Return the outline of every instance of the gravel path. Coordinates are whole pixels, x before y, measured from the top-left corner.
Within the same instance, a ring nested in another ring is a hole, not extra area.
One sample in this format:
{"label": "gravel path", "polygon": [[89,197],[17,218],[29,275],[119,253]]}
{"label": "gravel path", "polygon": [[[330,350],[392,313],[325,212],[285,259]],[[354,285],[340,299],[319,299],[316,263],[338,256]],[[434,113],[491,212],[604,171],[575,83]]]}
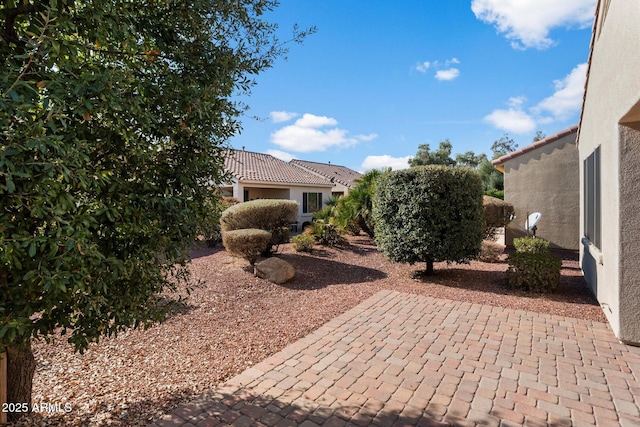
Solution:
{"label": "gravel path", "polygon": [[34,381],[34,403],[59,403],[59,409],[70,408],[70,412],[35,413],[20,422],[20,426],[49,425],[80,426],[135,426],[148,424],[176,406],[223,382],[285,347],[382,289],[396,290],[442,298],[586,319],[602,322],[606,320],[600,308],[583,281],[577,260],[564,260],[561,284],[554,294],[547,296],[531,296],[505,288],[503,284],[506,263],[436,264],[436,276],[414,280],[414,273],[424,267],[389,263],[378,251],[370,239],[360,236],[350,239],[351,245],[340,249],[320,247],[310,254],[298,254],[288,245],[281,246],[278,256],[294,265],[298,274],[293,282],[280,286],[259,279],[248,272],[244,261],[229,257],[223,249],[201,249],[193,253],[192,271],[195,279],[201,280],[201,285],[194,289],[185,308],[174,314],[164,323],[145,331],[130,331],[92,346],[84,355],[76,354],[63,339],[53,344],[35,343],[34,350],[38,365]]}

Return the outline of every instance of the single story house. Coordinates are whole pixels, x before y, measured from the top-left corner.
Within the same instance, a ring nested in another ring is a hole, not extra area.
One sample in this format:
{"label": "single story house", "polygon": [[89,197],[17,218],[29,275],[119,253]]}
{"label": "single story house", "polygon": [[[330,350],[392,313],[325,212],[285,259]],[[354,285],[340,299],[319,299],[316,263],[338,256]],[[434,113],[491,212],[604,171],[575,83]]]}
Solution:
{"label": "single story house", "polygon": [[323,203],[330,198],[334,184],[328,179],[267,154],[231,149],[225,159],[225,171],[230,173],[233,177],[232,182],[221,186],[222,196],[232,196],[243,202],[258,199],[285,199],[297,201],[299,205],[298,220],[298,225],[302,225],[312,222],[312,213],[323,208]]}
{"label": "single story house", "polygon": [[615,334],[622,342],[640,345],[640,69],[640,9],[637,0],[598,0],[587,69],[587,77],[578,140],[581,190],[580,231],[580,260],[585,279],[591,287],[602,307]]}
{"label": "single story house", "polygon": [[334,185],[332,192],[332,196],[340,196],[347,195],[350,189],[354,186],[354,181],[363,176],[358,172],[341,165],[334,165],[330,163],[321,163],[296,159],[290,161],[290,163],[330,180]]}
{"label": "single story house", "polygon": [[550,241],[550,247],[577,251],[579,247],[580,189],[578,149],[576,145],[578,126],[576,125],[494,160],[493,165],[504,174],[504,200],[513,205],[515,210],[515,218],[505,229],[505,244],[512,247],[514,238],[526,236],[525,223],[528,215],[534,212],[540,212],[542,216],[537,226],[536,236]]}

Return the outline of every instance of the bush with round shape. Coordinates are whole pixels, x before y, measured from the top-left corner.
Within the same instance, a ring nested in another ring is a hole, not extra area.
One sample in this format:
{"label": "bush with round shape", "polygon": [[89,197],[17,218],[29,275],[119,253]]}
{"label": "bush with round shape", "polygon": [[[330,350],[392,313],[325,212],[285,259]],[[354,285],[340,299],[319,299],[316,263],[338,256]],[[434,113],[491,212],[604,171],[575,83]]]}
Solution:
{"label": "bush with round shape", "polygon": [[269,243],[272,235],[269,231],[257,229],[242,229],[238,230],[232,230],[223,232],[223,244],[225,248],[230,255],[241,257],[249,261],[250,265],[254,265],[257,260],[262,254]]}
{"label": "bush with round shape", "polygon": [[521,238],[513,240],[516,251],[508,256],[506,261],[510,265],[505,276],[506,283],[509,287],[537,293],[544,293],[554,291],[560,281],[562,260],[554,256],[549,253],[549,242],[539,238]]}
{"label": "bush with round shape", "polygon": [[309,234],[304,233],[295,236],[291,239],[293,248],[298,252],[311,252],[315,244],[315,240],[313,236]]}
{"label": "bush with round shape", "polygon": [[480,252],[483,234],[482,187],[481,178],[477,172],[469,168],[428,165],[385,173],[378,179],[374,196],[373,212],[376,225],[375,234],[379,249],[392,261],[412,264],[420,262],[426,262],[426,274],[433,274],[433,262],[442,261],[464,263],[476,258]]}
{"label": "bush with round shape", "polygon": [[265,230],[271,232],[271,237],[269,244],[265,250],[264,255],[271,254],[273,246],[289,241],[289,225],[297,221],[298,205],[296,201],[276,199],[261,199],[237,204],[229,207],[222,213],[220,221],[221,227],[223,234],[227,231],[252,228]]}

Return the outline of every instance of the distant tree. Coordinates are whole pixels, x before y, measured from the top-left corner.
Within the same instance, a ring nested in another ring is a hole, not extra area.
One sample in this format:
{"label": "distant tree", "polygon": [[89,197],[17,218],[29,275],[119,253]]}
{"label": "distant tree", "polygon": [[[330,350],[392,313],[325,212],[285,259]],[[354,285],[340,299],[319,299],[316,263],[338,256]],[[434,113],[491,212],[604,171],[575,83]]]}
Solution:
{"label": "distant tree", "polygon": [[[285,53],[286,46],[276,39],[277,26],[263,16],[278,4],[271,0],[168,1],[62,0],[7,0],[0,7],[0,277],[0,346],[8,356],[8,401],[24,403],[31,409],[31,383],[35,367],[30,340],[60,332],[81,352],[102,336],[112,336],[130,327],[145,327],[164,318],[167,306],[160,296],[188,278],[187,252],[205,224],[211,223],[215,193],[211,188],[224,181],[223,165],[226,141],[238,132],[245,107],[237,102],[237,94],[248,93],[256,77]],[[295,42],[305,35],[294,29]]]}
{"label": "distant tree", "polygon": [[533,142],[536,142],[542,140],[546,138],[546,136],[542,131],[538,130],[533,138]]}
{"label": "distant tree", "polygon": [[506,132],[502,137],[495,141],[494,142],[491,147],[491,151],[493,152],[493,159],[496,159],[502,156],[514,151],[518,148],[518,144],[516,144],[512,138]]}
{"label": "distant tree", "polygon": [[475,169],[477,169],[483,162],[487,160],[487,156],[482,153],[477,155],[472,151],[468,151],[463,154],[456,154],[456,165],[458,166],[469,167]]}
{"label": "distant tree", "polygon": [[430,151],[430,144],[420,144],[416,156],[410,159],[408,163],[411,167],[435,164],[436,165],[441,165],[452,166],[456,165],[456,161],[451,158],[452,149],[453,147],[448,138],[440,142],[438,150],[434,151]]}
{"label": "distant tree", "polygon": [[481,181],[478,173],[472,169],[437,165],[428,165],[401,170],[392,171],[380,177],[375,189],[373,212],[376,225],[376,241],[380,250],[392,261],[413,264],[417,262],[426,262],[426,274],[432,274],[434,261],[468,262],[479,254],[483,235],[483,194]]}

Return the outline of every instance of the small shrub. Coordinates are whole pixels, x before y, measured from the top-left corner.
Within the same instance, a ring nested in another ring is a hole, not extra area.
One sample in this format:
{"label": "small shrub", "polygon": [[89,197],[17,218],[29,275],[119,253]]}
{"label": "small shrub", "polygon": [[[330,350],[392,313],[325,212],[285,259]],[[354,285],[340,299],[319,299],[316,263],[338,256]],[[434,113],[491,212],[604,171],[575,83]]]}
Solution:
{"label": "small shrub", "polygon": [[291,239],[293,248],[298,252],[311,252],[313,248],[315,243],[315,239],[312,235],[303,233],[295,236]]}
{"label": "small shrub", "polygon": [[506,282],[508,286],[533,292],[549,292],[554,290],[559,283],[562,260],[554,256],[549,253],[549,242],[543,239],[535,238],[518,238],[513,240],[516,248],[516,252],[509,255],[507,259],[509,267],[506,273]]}
{"label": "small shrub", "polygon": [[528,252],[516,252],[509,255],[507,259],[509,267],[506,273],[506,282],[509,287],[526,290],[532,292],[551,292],[556,288],[559,282],[562,260],[548,253],[540,252],[536,253]]}
{"label": "small shrub", "polygon": [[318,220],[313,222],[310,226],[306,228],[304,234],[312,235],[315,240],[318,243],[325,246],[337,246],[346,245],[347,243],[346,239],[341,234],[339,230],[335,225],[322,220]]}
{"label": "small shrub", "polygon": [[490,263],[496,263],[500,261],[500,257],[504,252],[504,246],[494,242],[486,240],[482,242],[481,252],[479,258],[480,261]]}
{"label": "small shrub", "polygon": [[514,239],[513,243],[515,248],[517,252],[536,253],[549,253],[549,242],[540,238],[536,238],[524,237]]}
{"label": "small shrub", "polygon": [[273,199],[261,199],[248,202],[241,203],[231,206],[224,211],[220,219],[221,228],[222,232],[243,229],[262,229],[270,232],[272,236],[269,243],[264,253],[265,256],[269,255],[272,251],[273,246],[289,241],[289,225],[297,221],[298,207],[297,202],[289,200]]}
{"label": "small shrub", "polygon": [[251,265],[254,265],[269,243],[272,235],[269,231],[257,229],[242,229],[236,230],[224,231],[222,234],[223,244],[225,248],[230,255],[241,257],[249,261]]}

